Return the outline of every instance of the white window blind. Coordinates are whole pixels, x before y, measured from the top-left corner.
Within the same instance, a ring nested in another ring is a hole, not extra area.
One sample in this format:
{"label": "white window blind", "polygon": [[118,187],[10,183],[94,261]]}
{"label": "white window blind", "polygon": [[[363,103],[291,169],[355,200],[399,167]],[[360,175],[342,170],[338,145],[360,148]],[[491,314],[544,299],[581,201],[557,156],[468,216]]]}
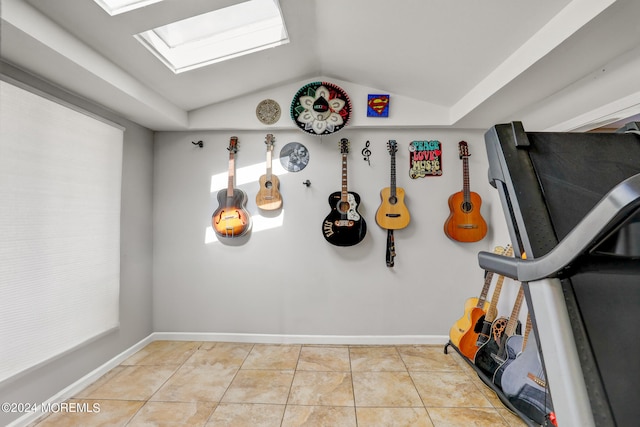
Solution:
{"label": "white window blind", "polygon": [[0,382],[62,354],[111,329],[118,326],[120,263],[120,214],[123,130],[119,128],[4,81],[0,81]]}

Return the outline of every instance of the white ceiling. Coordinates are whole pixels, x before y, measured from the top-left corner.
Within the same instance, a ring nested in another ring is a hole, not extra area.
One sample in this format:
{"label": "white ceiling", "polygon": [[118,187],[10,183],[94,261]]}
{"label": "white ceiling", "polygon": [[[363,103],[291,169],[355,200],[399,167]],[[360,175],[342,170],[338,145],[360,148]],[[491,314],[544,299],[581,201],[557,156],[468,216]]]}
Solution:
{"label": "white ceiling", "polygon": [[561,130],[584,129],[640,113],[640,1],[634,0],[347,0],[280,0],[290,39],[289,44],[175,75],[134,39],[132,35],[167,23],[245,0],[166,0],[137,10],[111,17],[92,0],[2,0],[1,54],[4,61],[41,76],[55,84],[101,104],[134,121],[155,130],[189,130],[190,117],[203,110],[235,101],[255,92],[265,93],[322,76],[355,85],[379,90],[443,112],[437,119],[413,120],[412,124],[464,128],[487,128],[497,123],[513,120],[524,121],[526,130]]}

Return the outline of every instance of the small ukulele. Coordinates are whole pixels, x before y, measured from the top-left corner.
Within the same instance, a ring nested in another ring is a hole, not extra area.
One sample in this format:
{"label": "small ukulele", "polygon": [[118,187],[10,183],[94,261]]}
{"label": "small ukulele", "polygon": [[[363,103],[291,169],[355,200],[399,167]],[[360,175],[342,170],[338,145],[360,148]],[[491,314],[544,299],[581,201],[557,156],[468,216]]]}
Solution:
{"label": "small ukulele", "polygon": [[346,138],[342,138],[339,144],[342,157],[342,190],[331,194],[328,200],[330,206],[332,210],[325,219],[322,226],[323,234],[326,240],[330,243],[337,246],[352,246],[362,241],[366,234],[367,229],[365,220],[360,214],[357,209],[361,199],[358,194],[347,190],[347,155],[349,151],[349,142]]}
{"label": "small ukulele", "polygon": [[267,147],[266,168],[266,174],[261,176],[259,179],[260,188],[256,196],[256,205],[263,210],[278,210],[282,205],[282,198],[279,189],[279,180],[277,176],[272,173],[272,154],[274,142],[275,139],[272,134],[267,134],[265,141]]}
{"label": "small ukulele", "polygon": [[459,155],[463,162],[463,190],[455,193],[449,197],[448,202],[450,214],[444,225],[444,233],[451,239],[461,242],[475,242],[484,238],[487,232],[487,225],[480,212],[482,202],[480,197],[477,193],[470,191],[470,187],[468,157],[470,156],[467,142],[459,141]]}
{"label": "small ukulele", "polygon": [[240,189],[234,188],[235,162],[234,156],[237,151],[238,137],[231,137],[228,149],[229,153],[229,162],[228,185],[227,189],[218,190],[217,197],[219,206],[214,212],[212,216],[212,227],[217,235],[224,238],[230,238],[242,236],[248,232],[251,226],[251,219],[249,213],[245,208],[247,200],[246,193]]}

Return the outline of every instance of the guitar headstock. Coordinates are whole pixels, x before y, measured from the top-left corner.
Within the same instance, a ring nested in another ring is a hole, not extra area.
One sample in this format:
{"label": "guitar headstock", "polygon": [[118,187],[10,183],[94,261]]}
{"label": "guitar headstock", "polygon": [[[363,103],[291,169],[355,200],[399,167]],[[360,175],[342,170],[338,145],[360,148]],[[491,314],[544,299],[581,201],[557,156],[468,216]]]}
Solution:
{"label": "guitar headstock", "polygon": [[466,158],[470,156],[468,148],[468,145],[466,141],[460,141],[459,144],[459,156],[461,159]]}
{"label": "guitar headstock", "polygon": [[230,139],[229,147],[226,149],[232,153],[236,153],[237,151],[238,139],[236,136],[232,136]]}
{"label": "guitar headstock", "polygon": [[342,138],[339,143],[340,149],[341,154],[348,154],[349,152],[349,146],[350,144],[347,138]]}
{"label": "guitar headstock", "polygon": [[391,154],[397,152],[397,144],[396,140],[389,140],[387,144],[388,152]]}
{"label": "guitar headstock", "polygon": [[272,150],[274,145],[275,137],[271,134],[267,134],[265,140],[265,144],[267,145],[267,149],[270,150]]}

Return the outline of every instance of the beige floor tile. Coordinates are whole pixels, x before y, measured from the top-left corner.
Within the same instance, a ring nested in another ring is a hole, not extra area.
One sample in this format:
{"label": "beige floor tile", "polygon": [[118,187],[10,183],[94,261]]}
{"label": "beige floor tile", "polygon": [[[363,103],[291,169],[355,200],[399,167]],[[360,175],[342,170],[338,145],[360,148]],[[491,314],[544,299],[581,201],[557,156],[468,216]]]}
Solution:
{"label": "beige floor tile", "polygon": [[304,371],[296,371],[287,404],[302,405],[352,406],[354,406],[353,388],[351,378],[351,374],[347,372],[326,372]]}
{"label": "beige floor tile", "polygon": [[124,361],[121,365],[154,365],[167,364],[172,365],[184,363],[191,355],[203,343],[191,341],[154,341]]}
{"label": "beige floor tile", "polygon": [[356,406],[377,407],[386,407],[390,406],[405,407],[423,407],[422,402],[418,393],[408,373],[406,372],[353,372],[352,374]]}
{"label": "beige floor tile", "polygon": [[310,371],[350,371],[349,347],[325,347],[303,346],[301,350],[297,366],[297,370]]}
{"label": "beige floor tile", "polygon": [[288,395],[291,386],[294,374],[294,370],[244,370],[240,369],[220,402],[227,403],[251,403],[274,404],[286,404]]}
{"label": "beige floor tile", "polygon": [[506,408],[496,408],[497,412],[504,418],[510,427],[527,427],[527,424],[517,415],[512,412]]}
{"label": "beige floor tile", "polygon": [[97,399],[136,400],[147,400],[166,382],[177,369],[178,365],[159,365],[157,366],[126,366],[121,370],[99,386],[92,389],[91,392],[85,395],[81,393],[82,397]]}
{"label": "beige floor tile", "polygon": [[277,345],[255,344],[242,365],[242,369],[276,369],[280,370],[295,369],[296,367],[301,348],[301,345]]}
{"label": "beige floor tile", "polygon": [[380,346],[378,347],[350,347],[351,368],[353,372],[360,371],[407,371],[406,367],[399,355],[395,346]]}
{"label": "beige floor tile", "polygon": [[237,372],[237,368],[218,368],[217,366],[201,365],[183,365],[173,374],[149,400],[156,401],[190,402],[201,401],[213,401],[218,402],[222,397]]}
{"label": "beige floor tile", "polygon": [[434,427],[425,409],[423,408],[378,408],[356,407],[357,423],[358,427]]}
{"label": "beige floor tile", "polygon": [[190,365],[209,365],[221,368],[240,368],[253,346],[253,344],[239,343],[204,343],[186,360],[185,364]]}
{"label": "beige floor tile", "polygon": [[411,371],[434,371],[432,370],[443,371],[459,370],[462,369],[451,354],[444,354],[443,346],[424,346],[399,346],[398,351],[408,370]]}
{"label": "beige floor tile", "polygon": [[221,403],[217,407],[207,423],[206,427],[280,427],[285,408],[284,405],[246,404],[232,404]]}
{"label": "beige floor tile", "polygon": [[309,406],[287,405],[282,423],[282,427],[296,427],[300,426],[317,427],[356,427],[355,408],[351,407],[315,406]]}
{"label": "beige floor tile", "polygon": [[431,372],[411,372],[411,377],[427,409],[434,407],[492,407],[491,403],[482,395],[477,387],[468,379],[467,375],[461,372],[441,372],[433,371]]}
{"label": "beige floor tile", "polygon": [[[72,399],[67,402],[72,405],[81,405],[75,407],[76,412],[64,411],[54,412],[36,424],[39,427],[103,427],[124,426],[136,413],[143,405],[144,401],[104,400],[86,400]],[[83,408],[83,413],[77,410],[81,407]],[[84,408],[89,409],[94,412],[84,411]]]}
{"label": "beige floor tile", "polygon": [[511,427],[507,423],[495,409],[483,408],[428,408],[427,410],[432,420],[435,427]]}
{"label": "beige floor tile", "polygon": [[155,427],[159,426],[168,427],[188,426],[193,427],[199,427],[204,426],[214,409],[216,404],[212,402],[147,402],[133,418],[126,427]]}

